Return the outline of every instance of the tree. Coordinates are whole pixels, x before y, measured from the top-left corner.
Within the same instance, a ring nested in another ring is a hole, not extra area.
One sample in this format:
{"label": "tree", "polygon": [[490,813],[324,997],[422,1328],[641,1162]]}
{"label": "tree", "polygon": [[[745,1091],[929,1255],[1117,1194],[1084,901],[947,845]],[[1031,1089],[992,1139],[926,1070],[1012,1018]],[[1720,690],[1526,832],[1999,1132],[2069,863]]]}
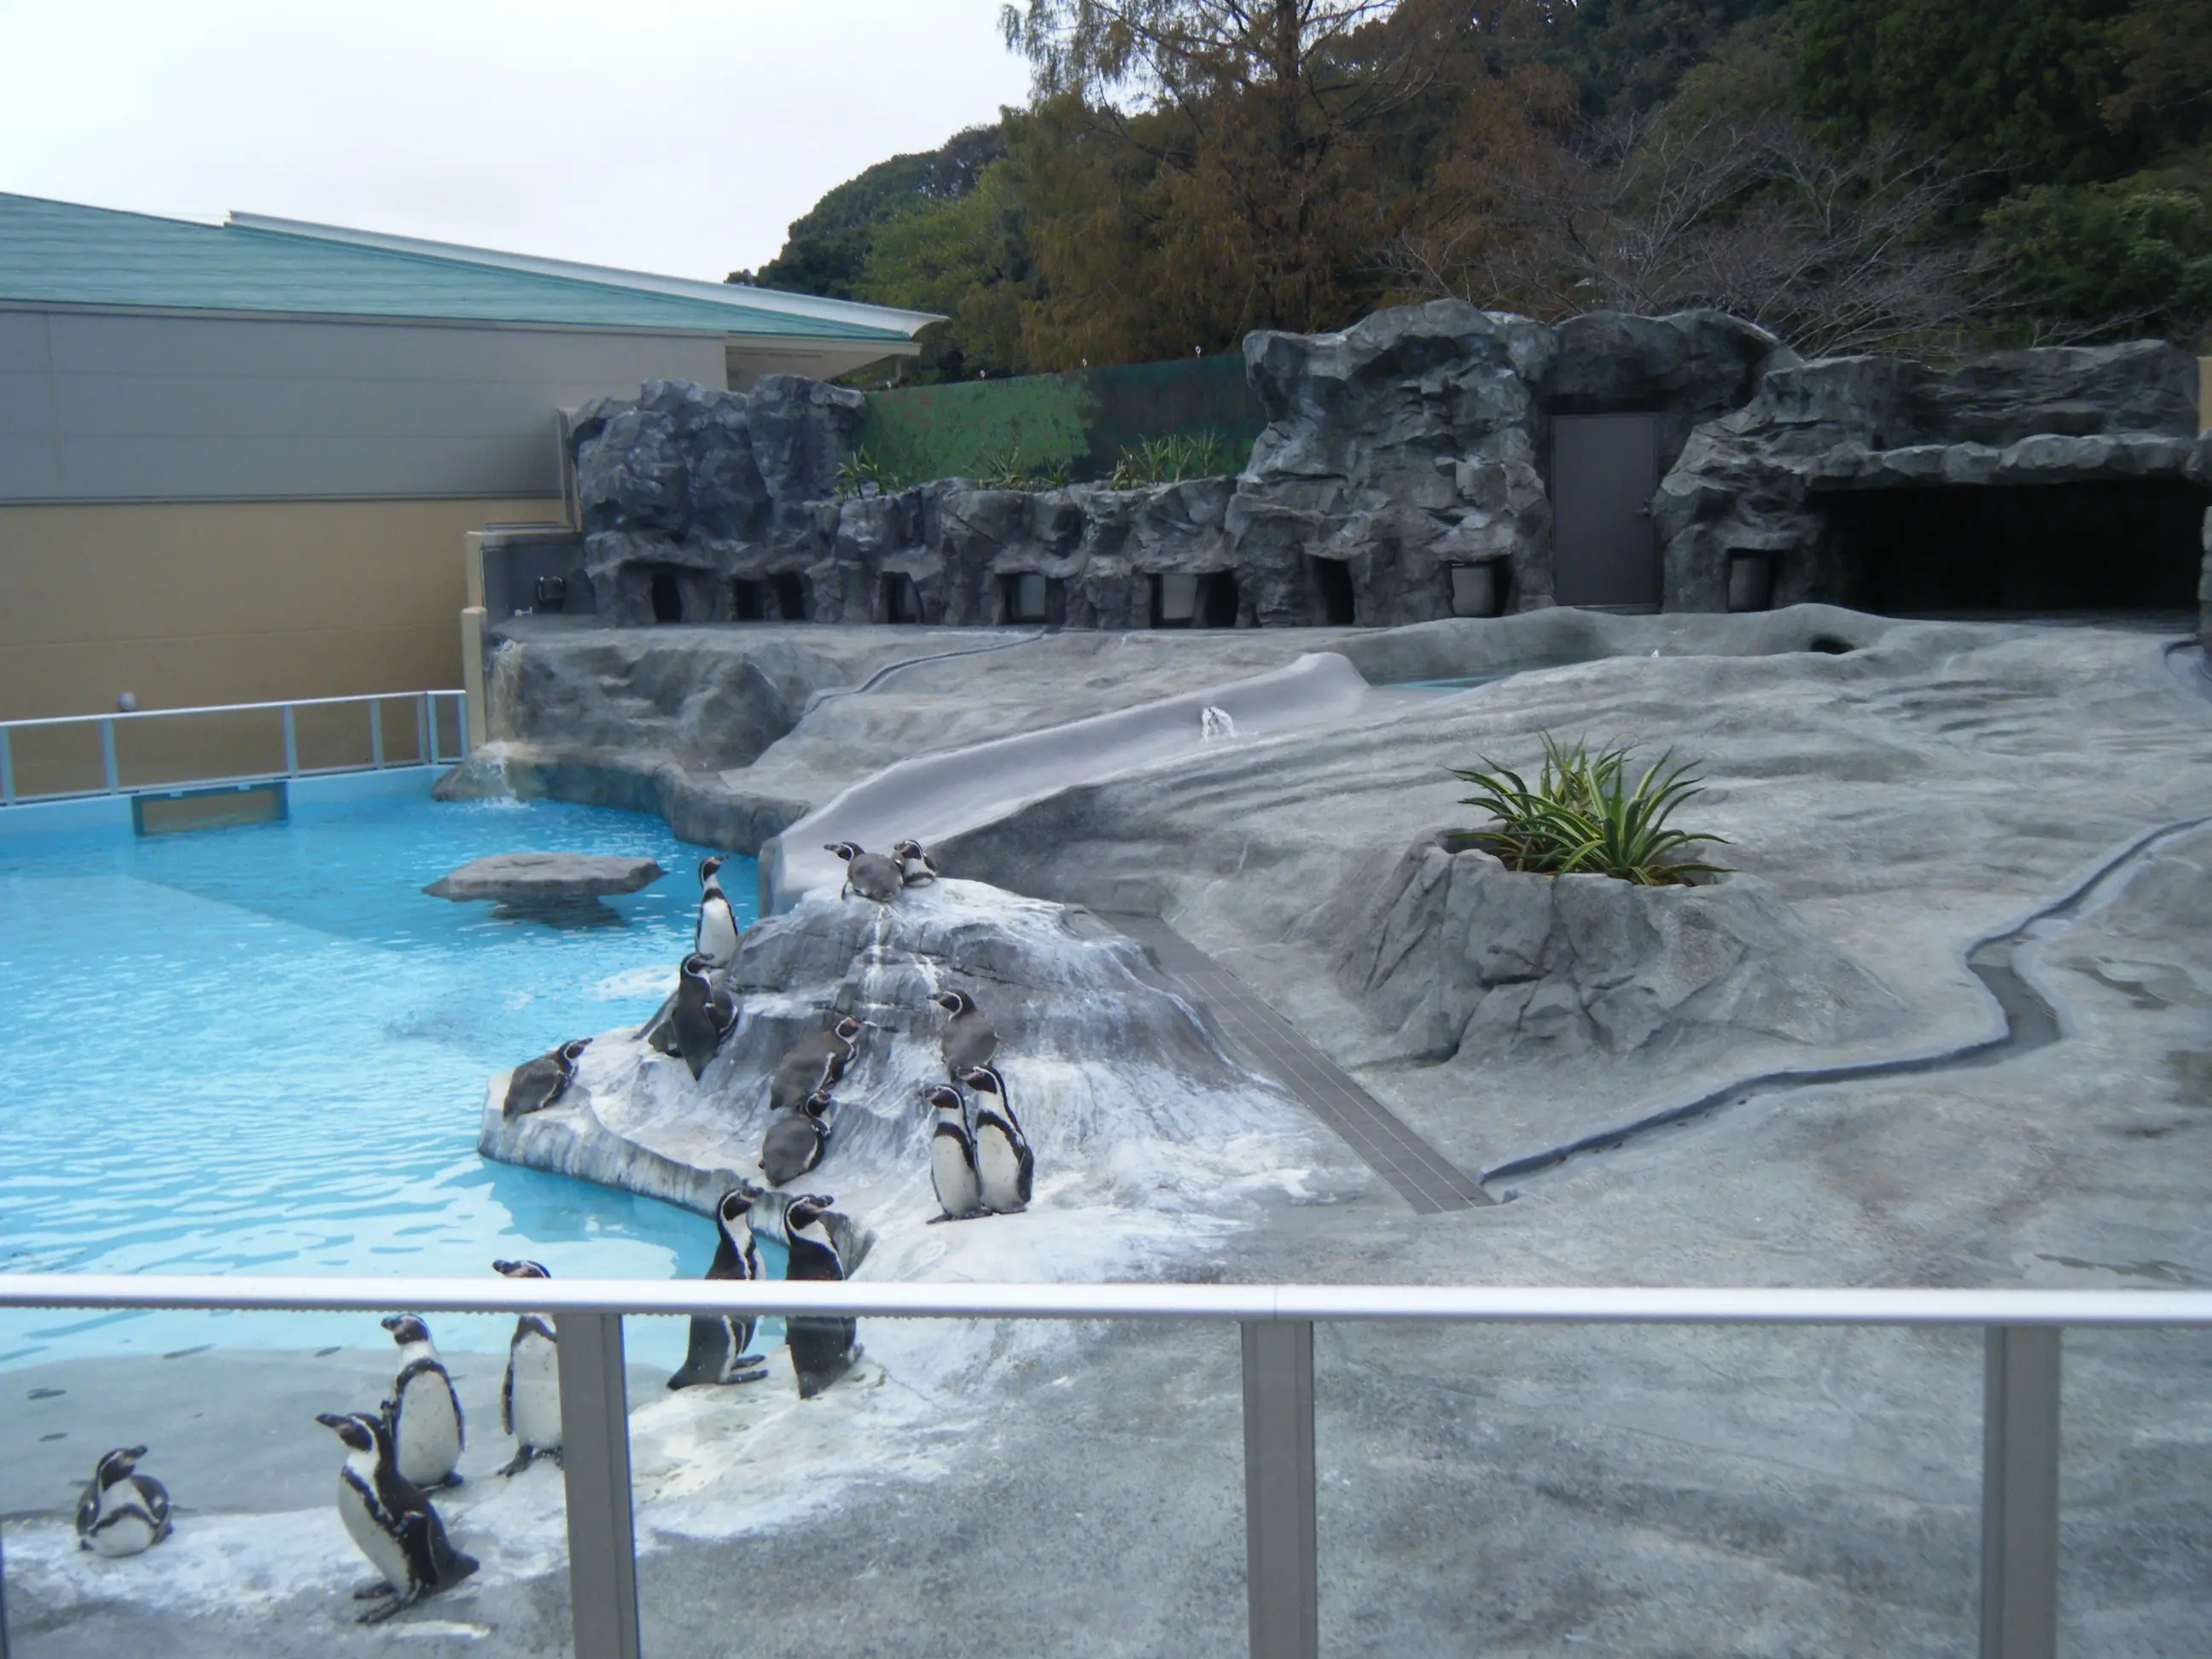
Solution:
{"label": "tree", "polygon": [[2110,339],[2155,331],[2187,346],[2204,342],[2212,325],[2212,204],[2204,193],[2162,188],[2142,179],[2082,186],[2039,186],[2016,192],[1992,210],[1986,223],[1989,240],[2013,285],[2030,305],[2030,319],[2039,337]]}
{"label": "tree", "polygon": [[1021,298],[1028,290],[1031,269],[1024,231],[1026,214],[1013,189],[1008,162],[1001,161],[987,167],[965,194],[898,216],[876,228],[854,289],[855,297],[871,302],[945,313],[950,320],[929,325],[921,336],[921,357],[900,369],[902,381],[924,383],[1024,372],[1028,366],[1021,349]]}

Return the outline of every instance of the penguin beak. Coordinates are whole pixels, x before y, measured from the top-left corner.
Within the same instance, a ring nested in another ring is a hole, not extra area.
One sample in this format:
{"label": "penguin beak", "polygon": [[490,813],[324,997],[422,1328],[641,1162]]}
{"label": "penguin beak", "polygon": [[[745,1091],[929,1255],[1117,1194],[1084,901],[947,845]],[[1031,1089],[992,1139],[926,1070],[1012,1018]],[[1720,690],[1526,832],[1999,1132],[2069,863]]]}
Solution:
{"label": "penguin beak", "polygon": [[342,1431],[349,1425],[350,1419],[343,1416],[330,1413],[319,1413],[315,1419],[318,1423],[335,1431]]}

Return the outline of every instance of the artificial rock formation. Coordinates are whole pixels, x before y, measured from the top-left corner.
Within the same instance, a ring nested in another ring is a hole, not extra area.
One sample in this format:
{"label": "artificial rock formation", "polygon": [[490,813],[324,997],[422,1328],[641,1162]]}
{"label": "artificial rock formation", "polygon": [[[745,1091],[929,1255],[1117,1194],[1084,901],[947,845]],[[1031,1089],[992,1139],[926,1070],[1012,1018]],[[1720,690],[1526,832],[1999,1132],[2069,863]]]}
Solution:
{"label": "artificial rock formation", "polygon": [[1472,1062],[1670,1058],[1725,1042],[1779,1041],[1817,1048],[1879,1036],[1905,1023],[1899,1000],[1870,975],[1810,931],[1764,883],[1740,874],[1696,885],[1640,886],[1601,875],[1522,875],[1482,850],[1450,851],[1443,836],[1416,843],[1376,893],[1362,892],[1335,969],[1339,985],[1365,1009],[1390,1058]]}
{"label": "artificial rock formation", "polygon": [[422,889],[425,894],[459,902],[491,901],[501,917],[536,919],[566,927],[619,924],[620,915],[598,902],[605,896],[631,894],[661,878],[666,872],[653,858],[539,852],[520,852],[485,856],[465,863]]}

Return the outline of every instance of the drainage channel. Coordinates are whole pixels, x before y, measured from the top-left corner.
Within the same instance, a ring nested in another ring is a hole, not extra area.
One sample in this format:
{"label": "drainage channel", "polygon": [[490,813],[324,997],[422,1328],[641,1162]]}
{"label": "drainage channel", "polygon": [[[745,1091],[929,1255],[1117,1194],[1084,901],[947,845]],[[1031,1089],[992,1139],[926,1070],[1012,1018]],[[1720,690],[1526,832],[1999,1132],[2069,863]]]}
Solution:
{"label": "drainage channel", "polygon": [[1095,919],[1148,948],[1159,969],[1192,1001],[1212,1013],[1227,1045],[1244,1064],[1275,1079],[1334,1131],[1418,1213],[1435,1213],[1493,1204],[1479,1180],[1454,1164],[1307,1040],[1240,978],[1155,916],[1094,914]]}
{"label": "drainage channel", "polygon": [[1978,942],[1967,951],[1966,963],[2002,1011],[2005,1029],[1996,1036],[1945,1050],[1826,1067],[1775,1071],[1741,1079],[1622,1126],[1495,1165],[1481,1174],[1484,1183],[1550,1173],[1575,1159],[1620,1150],[1651,1133],[1765,1096],[1838,1083],[1905,1075],[1929,1075],[1995,1066],[2057,1043],[2062,1034],[2057,1012],[2018,969],[2014,958],[2021,945],[2060,935],[2086,912],[2098,896],[2121,884],[2142,857],[2171,840],[2212,823],[2209,816],[2156,828],[2135,837],[2099,862],[2066,892],[2006,931]]}

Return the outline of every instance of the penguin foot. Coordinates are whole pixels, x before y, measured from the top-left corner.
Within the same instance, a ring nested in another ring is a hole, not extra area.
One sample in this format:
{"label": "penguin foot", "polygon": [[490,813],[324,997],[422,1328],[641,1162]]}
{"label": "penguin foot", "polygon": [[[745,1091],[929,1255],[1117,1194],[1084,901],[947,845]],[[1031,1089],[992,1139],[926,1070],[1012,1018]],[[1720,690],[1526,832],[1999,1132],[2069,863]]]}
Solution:
{"label": "penguin foot", "polygon": [[363,1601],[395,1595],[396,1591],[388,1582],[380,1578],[367,1582],[356,1587],[351,1593],[354,1600]]}
{"label": "penguin foot", "polygon": [[379,1624],[390,1619],[405,1607],[412,1604],[414,1598],[392,1592],[388,1600],[359,1616],[355,1622],[365,1626]]}
{"label": "penguin foot", "polygon": [[733,1376],[731,1380],[732,1384],[750,1383],[765,1380],[769,1372],[763,1363],[759,1368]]}
{"label": "penguin foot", "polygon": [[538,1455],[535,1449],[525,1447],[519,1449],[514,1457],[497,1472],[502,1476],[510,1478],[529,1467]]}
{"label": "penguin foot", "polygon": [[465,1484],[465,1479],[457,1470],[448,1473],[439,1484],[446,1487],[458,1486]]}
{"label": "penguin foot", "polygon": [[944,1222],[954,1222],[982,1218],[991,1213],[986,1210],[978,1209],[956,1215],[950,1212],[945,1212],[930,1218],[927,1224],[934,1224]]}

